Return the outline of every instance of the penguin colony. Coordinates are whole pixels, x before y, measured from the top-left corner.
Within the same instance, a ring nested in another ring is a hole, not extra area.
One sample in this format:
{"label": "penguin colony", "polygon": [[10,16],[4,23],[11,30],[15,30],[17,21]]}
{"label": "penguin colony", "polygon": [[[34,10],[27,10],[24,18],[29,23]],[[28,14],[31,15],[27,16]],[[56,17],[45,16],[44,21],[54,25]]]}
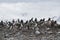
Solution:
{"label": "penguin colony", "polygon": [[33,21],[33,18],[31,18],[31,19],[24,22],[23,20],[19,20],[19,18],[16,22],[14,19],[11,21],[4,21],[6,22],[2,21],[0,23],[0,31],[3,31],[5,39],[8,35],[13,36],[15,36],[16,33],[20,32],[21,34],[28,35],[32,36],[33,35],[37,36],[42,35],[46,34],[44,35],[49,34],[51,34],[60,33],[58,30],[60,29],[60,24],[57,23],[57,21],[53,20],[50,18],[47,19],[49,20],[45,20],[45,18],[41,19],[38,21],[36,17]]}

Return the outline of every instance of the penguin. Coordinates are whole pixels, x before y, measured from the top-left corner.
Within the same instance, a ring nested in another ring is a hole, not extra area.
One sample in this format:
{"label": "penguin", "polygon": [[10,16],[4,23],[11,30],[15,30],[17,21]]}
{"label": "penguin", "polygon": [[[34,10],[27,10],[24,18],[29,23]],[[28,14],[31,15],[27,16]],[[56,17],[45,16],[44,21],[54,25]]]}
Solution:
{"label": "penguin", "polygon": [[13,18],[12,23],[15,23],[15,20]]}
{"label": "penguin", "polygon": [[4,27],[4,22],[2,20],[0,23],[0,27]]}
{"label": "penguin", "polygon": [[37,19],[36,17],[34,21],[37,23]]}
{"label": "penguin", "polygon": [[33,22],[33,18],[32,17],[29,21],[29,22]]}
{"label": "penguin", "polygon": [[19,23],[20,21],[18,18],[17,22]]}
{"label": "penguin", "polygon": [[21,21],[22,25],[24,23],[22,19]]}
{"label": "penguin", "polygon": [[50,21],[52,19],[50,18],[47,20]]}

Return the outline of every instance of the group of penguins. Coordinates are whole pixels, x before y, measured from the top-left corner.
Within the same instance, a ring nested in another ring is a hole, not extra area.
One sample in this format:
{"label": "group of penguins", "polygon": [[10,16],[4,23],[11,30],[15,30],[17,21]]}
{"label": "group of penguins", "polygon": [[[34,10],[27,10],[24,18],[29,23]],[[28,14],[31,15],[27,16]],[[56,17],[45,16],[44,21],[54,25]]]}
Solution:
{"label": "group of penguins", "polygon": [[49,17],[46,21],[45,18],[41,19],[38,21],[36,17],[33,21],[33,18],[31,18],[28,22],[28,20],[24,22],[23,20],[19,20],[19,18],[16,22],[13,18],[12,22],[8,21],[5,22],[1,21],[0,24],[0,29],[3,28],[5,28],[9,30],[13,30],[12,29],[16,31],[17,30],[21,31],[20,30],[26,31],[30,30],[34,31],[35,34],[40,34],[41,29],[43,29],[48,28],[45,30],[54,29],[55,27],[55,30],[60,28],[60,25],[56,22],[58,21],[53,20],[50,18]]}

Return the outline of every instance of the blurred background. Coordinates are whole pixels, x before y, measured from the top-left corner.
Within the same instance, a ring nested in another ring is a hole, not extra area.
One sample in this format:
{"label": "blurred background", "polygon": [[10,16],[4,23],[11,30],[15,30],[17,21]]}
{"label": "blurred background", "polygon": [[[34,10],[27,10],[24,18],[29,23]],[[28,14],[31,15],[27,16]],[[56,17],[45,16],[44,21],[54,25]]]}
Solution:
{"label": "blurred background", "polygon": [[45,18],[46,18],[46,19],[50,17],[51,18],[53,18],[55,20],[60,21],[60,0],[0,0],[0,20],[9,20],[16,19],[20,18],[18,19],[28,20],[33,17],[34,18],[39,18],[37,19]]}

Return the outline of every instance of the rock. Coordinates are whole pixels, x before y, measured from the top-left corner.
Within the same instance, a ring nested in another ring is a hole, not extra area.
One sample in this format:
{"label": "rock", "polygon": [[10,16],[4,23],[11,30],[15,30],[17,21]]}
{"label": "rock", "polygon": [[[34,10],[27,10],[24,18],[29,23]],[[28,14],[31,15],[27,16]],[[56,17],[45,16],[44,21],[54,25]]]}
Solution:
{"label": "rock", "polygon": [[35,31],[35,35],[36,33],[37,35],[41,33],[39,31]]}
{"label": "rock", "polygon": [[57,33],[60,34],[60,32]]}
{"label": "rock", "polygon": [[47,30],[50,30],[50,28],[47,28]]}

